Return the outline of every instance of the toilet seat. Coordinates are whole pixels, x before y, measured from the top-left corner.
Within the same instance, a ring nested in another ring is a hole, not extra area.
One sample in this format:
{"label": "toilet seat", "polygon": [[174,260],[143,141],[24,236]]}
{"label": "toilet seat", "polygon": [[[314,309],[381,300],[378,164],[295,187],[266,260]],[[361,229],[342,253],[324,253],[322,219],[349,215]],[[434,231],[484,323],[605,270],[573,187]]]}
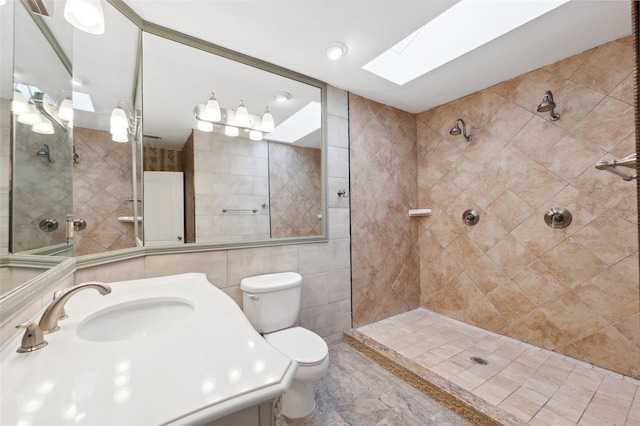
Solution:
{"label": "toilet seat", "polygon": [[263,336],[271,345],[287,356],[294,360],[301,366],[312,366],[320,364],[328,357],[328,347],[325,341],[319,336],[311,331],[301,327],[295,327],[266,334]]}

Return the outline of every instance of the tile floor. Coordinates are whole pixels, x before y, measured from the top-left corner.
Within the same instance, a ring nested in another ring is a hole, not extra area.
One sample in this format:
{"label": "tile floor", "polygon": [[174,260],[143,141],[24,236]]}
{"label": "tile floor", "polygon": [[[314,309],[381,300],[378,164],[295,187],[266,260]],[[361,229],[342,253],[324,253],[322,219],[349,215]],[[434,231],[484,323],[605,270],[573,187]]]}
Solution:
{"label": "tile floor", "polygon": [[[595,366],[445,317],[427,310],[420,308],[356,329],[362,333],[477,396],[532,425],[548,426],[575,425],[640,425],[640,381]],[[469,360],[473,356],[480,357],[488,361],[488,365],[480,365]]]}
{"label": "tile floor", "polygon": [[284,418],[284,425],[290,426],[309,425],[325,425],[329,426],[352,425],[372,426],[377,425],[410,425],[469,426],[468,422],[376,364],[345,343],[330,347],[330,365],[327,373],[315,386],[315,391],[317,407],[313,414],[303,419],[294,420]]}

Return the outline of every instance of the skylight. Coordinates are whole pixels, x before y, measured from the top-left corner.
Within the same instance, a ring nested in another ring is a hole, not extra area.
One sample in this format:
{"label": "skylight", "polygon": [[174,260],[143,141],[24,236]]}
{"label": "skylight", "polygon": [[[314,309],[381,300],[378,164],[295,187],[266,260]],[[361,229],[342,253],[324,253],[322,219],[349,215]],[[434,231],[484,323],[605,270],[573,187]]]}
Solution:
{"label": "skylight", "polygon": [[90,95],[82,92],[73,91],[73,109],[80,110],[90,112],[95,112],[95,111]]}
{"label": "skylight", "polygon": [[264,137],[265,139],[278,142],[293,143],[313,132],[321,127],[321,103],[312,101],[287,119],[275,128],[275,130]]}
{"label": "skylight", "polygon": [[463,55],[568,2],[569,0],[524,1],[512,0],[506,1],[462,0],[364,66],[364,69],[396,84],[402,85]]}

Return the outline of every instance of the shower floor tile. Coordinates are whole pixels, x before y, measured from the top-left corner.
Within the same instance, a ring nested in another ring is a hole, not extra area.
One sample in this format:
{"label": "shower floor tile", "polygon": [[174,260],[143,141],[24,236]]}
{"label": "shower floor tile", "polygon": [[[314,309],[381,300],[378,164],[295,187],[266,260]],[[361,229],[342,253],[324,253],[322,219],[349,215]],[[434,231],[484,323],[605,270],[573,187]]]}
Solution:
{"label": "shower floor tile", "polygon": [[424,309],[420,308],[359,328],[354,331],[378,343],[391,352],[396,359],[406,360],[407,364],[436,375],[436,381],[444,379],[447,385],[469,396],[471,401],[481,399],[481,404],[499,408],[513,420],[534,425],[640,425],[640,381],[581,361],[460,322]]}

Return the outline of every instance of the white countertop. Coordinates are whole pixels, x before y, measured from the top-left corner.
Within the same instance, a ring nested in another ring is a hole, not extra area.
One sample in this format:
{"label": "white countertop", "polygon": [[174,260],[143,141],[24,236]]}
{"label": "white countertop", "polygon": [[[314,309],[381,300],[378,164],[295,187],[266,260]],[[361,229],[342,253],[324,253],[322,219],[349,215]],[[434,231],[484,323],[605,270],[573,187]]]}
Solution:
{"label": "white countertop", "polygon": [[[204,274],[192,273],[171,276],[111,283],[112,293],[102,297],[94,288],[76,293],[65,305],[69,318],[59,322],[61,330],[44,336],[49,345],[32,353],[16,353],[22,334],[7,342],[0,353],[0,425],[110,425],[201,424],[253,405],[272,399],[285,392],[293,378],[297,365],[268,344],[253,328],[235,302],[207,280]],[[83,319],[100,310],[119,303],[150,297],[175,297],[191,301],[195,309],[189,317],[166,329],[134,339],[105,342],[88,341],[76,335],[76,329]]]}

